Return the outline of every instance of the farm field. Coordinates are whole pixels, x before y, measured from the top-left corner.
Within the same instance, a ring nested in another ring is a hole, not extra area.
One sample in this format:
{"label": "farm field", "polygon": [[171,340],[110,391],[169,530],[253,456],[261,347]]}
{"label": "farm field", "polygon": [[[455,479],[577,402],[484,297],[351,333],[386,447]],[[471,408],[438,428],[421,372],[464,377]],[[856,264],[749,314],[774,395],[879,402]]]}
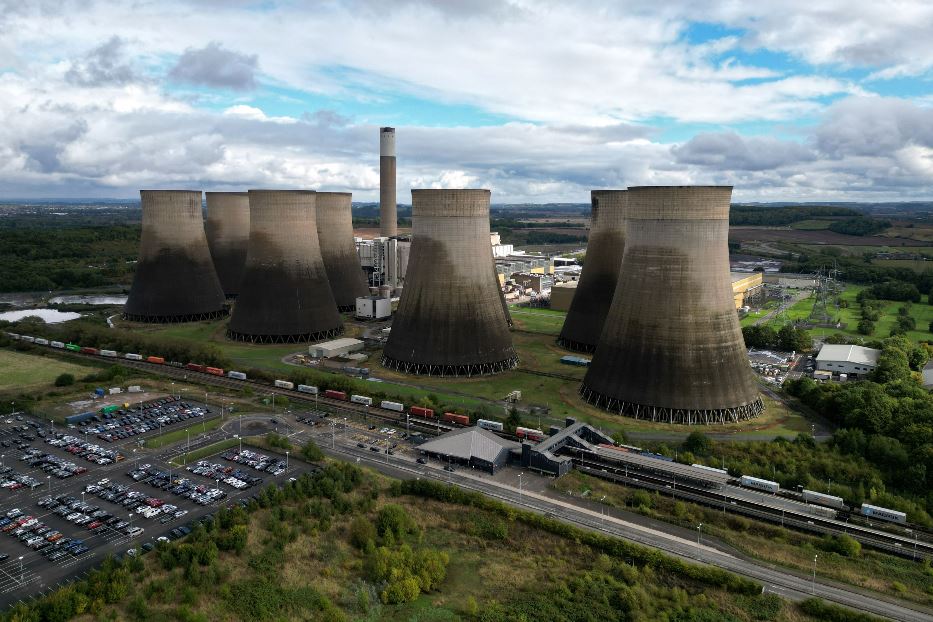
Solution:
{"label": "farm field", "polygon": [[5,349],[1,349],[0,354],[0,391],[25,391],[50,386],[60,374],[69,373],[73,375],[78,379],[93,372],[95,368],[62,361],[51,357],[20,353]]}
{"label": "farm field", "polygon": [[872,259],[872,265],[889,267],[894,268],[908,268],[920,273],[926,270],[933,270],[933,261],[915,260],[878,259]]}
{"label": "farm field", "polygon": [[791,228],[799,230],[827,230],[833,221],[829,220],[813,219],[809,220],[800,221],[790,224]]}

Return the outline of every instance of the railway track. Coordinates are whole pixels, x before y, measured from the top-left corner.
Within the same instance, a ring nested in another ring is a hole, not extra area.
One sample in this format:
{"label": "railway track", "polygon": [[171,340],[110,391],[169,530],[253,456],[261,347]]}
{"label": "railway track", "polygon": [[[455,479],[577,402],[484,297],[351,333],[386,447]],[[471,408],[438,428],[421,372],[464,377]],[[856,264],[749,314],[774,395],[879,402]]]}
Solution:
{"label": "railway track", "polygon": [[[333,411],[372,418],[395,424],[409,425],[414,429],[436,435],[459,428],[445,422],[411,416],[406,419],[406,413],[395,413],[381,409],[325,397],[272,386],[253,380],[240,380],[165,364],[159,364],[120,358],[105,359],[113,364],[154,374],[187,381],[192,380],[198,383],[239,390],[248,386],[260,392],[286,396],[292,401],[325,406]],[[66,351],[67,355],[100,361],[100,357],[95,355]]]}
{"label": "railway track", "polygon": [[747,516],[817,534],[846,535],[853,537],[864,545],[903,557],[913,559],[933,558],[933,544],[919,540],[910,540],[893,534],[889,535],[851,523],[840,524],[836,521],[818,516],[789,510],[730,496],[727,490],[719,491],[701,488],[639,471],[631,466],[627,469],[597,460],[575,457],[573,461],[576,467],[587,474],[614,482],[657,491],[709,507]]}

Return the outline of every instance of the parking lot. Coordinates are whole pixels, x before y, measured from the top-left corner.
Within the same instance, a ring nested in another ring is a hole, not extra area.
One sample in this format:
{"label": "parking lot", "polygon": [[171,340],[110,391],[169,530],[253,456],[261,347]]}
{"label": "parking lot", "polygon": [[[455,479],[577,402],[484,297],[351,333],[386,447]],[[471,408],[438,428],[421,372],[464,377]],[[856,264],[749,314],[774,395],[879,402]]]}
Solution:
{"label": "parking lot", "polygon": [[[138,433],[109,443],[96,435],[112,434],[115,428],[96,430],[89,426],[67,429],[25,416],[0,421],[0,446],[5,441],[0,458],[0,566],[0,606],[5,607],[20,599],[48,589],[96,564],[107,554],[125,554],[132,549],[152,548],[158,539],[183,537],[195,521],[213,513],[221,505],[243,502],[258,491],[258,486],[282,481],[308,469],[304,463],[289,464],[286,471],[285,457],[249,449],[226,451],[181,468],[171,466],[153,453],[135,448]],[[121,426],[148,425],[130,420],[122,423],[123,414],[114,421]],[[178,418],[172,424],[177,429],[193,418]],[[149,434],[158,433],[158,427],[147,426]],[[151,417],[137,417],[142,421],[152,421]],[[186,441],[181,441],[175,451],[184,447]]]}

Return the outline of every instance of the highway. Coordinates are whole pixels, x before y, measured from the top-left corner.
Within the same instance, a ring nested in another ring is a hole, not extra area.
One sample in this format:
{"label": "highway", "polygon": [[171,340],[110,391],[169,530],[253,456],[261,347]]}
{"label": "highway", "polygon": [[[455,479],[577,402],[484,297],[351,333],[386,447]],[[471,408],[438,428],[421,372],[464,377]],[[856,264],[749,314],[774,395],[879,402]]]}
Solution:
{"label": "highway", "polygon": [[[320,448],[333,457],[365,464],[391,476],[406,479],[422,477],[453,484],[465,489],[476,491],[514,506],[549,515],[572,524],[658,549],[686,560],[715,566],[761,582],[765,590],[792,600],[801,600],[815,595],[823,599],[861,611],[908,622],[933,622],[933,613],[908,603],[895,602],[875,593],[863,593],[839,584],[830,584],[818,577],[814,584],[811,577],[786,569],[743,558],[672,534],[601,514],[569,502],[554,499],[474,475],[464,468],[452,473],[445,471],[438,465],[420,465],[399,456],[373,456],[372,452],[343,444],[346,440],[338,438],[334,449],[329,442],[319,442]],[[324,429],[317,437],[331,441],[331,434]]]}

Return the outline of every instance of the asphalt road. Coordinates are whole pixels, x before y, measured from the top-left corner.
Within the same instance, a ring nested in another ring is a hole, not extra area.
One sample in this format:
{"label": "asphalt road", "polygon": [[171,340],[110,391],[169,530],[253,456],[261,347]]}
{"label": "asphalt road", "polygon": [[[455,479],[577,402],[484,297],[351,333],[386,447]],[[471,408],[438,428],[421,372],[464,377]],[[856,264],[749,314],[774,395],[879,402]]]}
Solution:
{"label": "asphalt road", "polygon": [[[933,613],[908,603],[897,603],[875,593],[863,593],[839,584],[830,584],[820,577],[816,579],[761,562],[745,559],[714,547],[696,543],[676,534],[683,531],[672,527],[670,533],[613,517],[566,502],[528,491],[521,492],[514,487],[474,476],[464,468],[451,473],[443,470],[439,464],[419,465],[410,460],[396,456],[374,455],[367,450],[347,445],[338,435],[336,446],[331,450],[331,443],[319,443],[325,452],[337,458],[365,464],[391,476],[406,479],[423,477],[446,482],[496,498],[511,505],[550,515],[566,522],[658,549],[686,560],[715,566],[761,582],[765,590],[792,600],[801,600],[815,595],[825,600],[892,619],[913,622],[933,622]],[[323,430],[315,436],[330,442],[330,431]]]}

